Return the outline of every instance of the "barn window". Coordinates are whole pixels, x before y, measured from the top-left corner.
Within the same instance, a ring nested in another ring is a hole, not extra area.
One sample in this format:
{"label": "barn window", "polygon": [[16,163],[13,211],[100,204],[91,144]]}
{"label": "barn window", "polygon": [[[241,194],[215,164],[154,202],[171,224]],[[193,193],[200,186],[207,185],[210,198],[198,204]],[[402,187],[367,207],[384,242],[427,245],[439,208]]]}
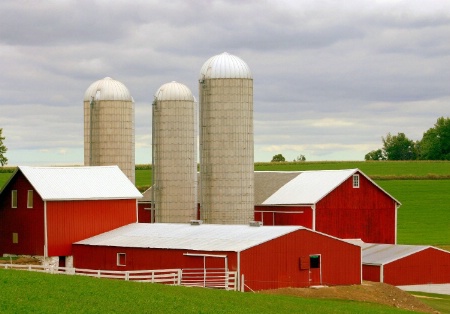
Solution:
{"label": "barn window", "polygon": [[126,253],[117,253],[117,266],[126,266]]}
{"label": "barn window", "polygon": [[310,268],[320,268],[320,255],[311,255],[310,258]]}
{"label": "barn window", "polygon": [[18,233],[13,233],[12,236],[12,242],[13,244],[17,244],[18,242]]}
{"label": "barn window", "polygon": [[353,188],[359,188],[359,184],[360,184],[359,180],[359,176],[360,175],[356,174],[354,175],[353,176]]}
{"label": "barn window", "polygon": [[17,190],[12,190],[11,193],[11,208],[17,208]]}
{"label": "barn window", "polygon": [[33,190],[28,190],[27,199],[27,208],[33,208]]}

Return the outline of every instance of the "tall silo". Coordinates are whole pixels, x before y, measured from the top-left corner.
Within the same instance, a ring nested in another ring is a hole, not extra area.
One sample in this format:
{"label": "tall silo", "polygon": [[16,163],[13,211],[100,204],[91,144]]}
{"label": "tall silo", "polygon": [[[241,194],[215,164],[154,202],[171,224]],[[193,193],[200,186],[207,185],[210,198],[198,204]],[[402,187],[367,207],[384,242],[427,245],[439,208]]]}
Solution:
{"label": "tall silo", "polygon": [[157,90],[153,104],[152,148],[153,170],[153,183],[152,188],[156,222],[173,223],[187,223],[191,220],[196,218],[197,200],[197,166],[196,110],[194,97],[189,88],[180,83],[174,81],[163,85]]}
{"label": "tall silo", "polygon": [[116,165],[127,175],[131,182],[135,183],[135,140],[134,117],[134,101],[129,91],[124,84],[109,77],[93,82],[86,91],[84,97],[84,165],[89,166]]}
{"label": "tall silo", "polygon": [[207,223],[230,224],[246,224],[254,218],[254,167],[253,112],[253,81],[251,72],[247,64],[238,57],[227,53],[223,53],[212,57],[205,62],[201,69],[199,83],[200,111],[200,189],[201,219]]}

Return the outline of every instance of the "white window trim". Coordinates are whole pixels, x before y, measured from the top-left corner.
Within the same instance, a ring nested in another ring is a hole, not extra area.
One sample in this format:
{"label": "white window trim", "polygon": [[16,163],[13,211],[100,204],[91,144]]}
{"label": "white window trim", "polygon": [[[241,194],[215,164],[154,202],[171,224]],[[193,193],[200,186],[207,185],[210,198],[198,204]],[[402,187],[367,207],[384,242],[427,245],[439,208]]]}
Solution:
{"label": "white window trim", "polygon": [[[28,190],[27,193],[27,208],[33,208],[34,203],[33,200],[33,190]],[[31,200],[30,197],[30,193],[31,195]],[[31,202],[31,207],[30,204],[30,200]]]}
{"label": "white window trim", "polygon": [[[126,266],[126,253],[117,253],[117,266]],[[121,264],[120,262],[121,258],[121,256],[124,256],[125,264]]]}
{"label": "white window trim", "polygon": [[17,195],[17,190],[11,190],[11,208],[17,208],[17,202],[18,204]]}
{"label": "white window trim", "polygon": [[359,188],[360,186],[360,178],[359,174],[354,174],[352,177],[352,182],[353,188]]}

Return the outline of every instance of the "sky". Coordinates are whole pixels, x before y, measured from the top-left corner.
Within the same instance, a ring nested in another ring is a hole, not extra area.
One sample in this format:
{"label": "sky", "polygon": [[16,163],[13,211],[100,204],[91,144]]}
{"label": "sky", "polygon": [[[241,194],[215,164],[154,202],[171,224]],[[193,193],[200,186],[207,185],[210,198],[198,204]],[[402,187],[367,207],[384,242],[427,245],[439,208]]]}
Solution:
{"label": "sky", "polygon": [[151,164],[151,105],[156,91],[163,84],[174,81],[186,84],[198,100],[198,82],[201,66],[212,56],[226,52],[238,56],[249,65],[254,78],[254,119],[255,161],[268,162],[280,152],[288,162],[303,154],[307,161],[363,160],[366,153],[382,147],[382,136],[404,132],[409,139],[420,140],[424,132],[433,126],[439,116],[450,116],[450,1],[446,0],[357,0],[272,0],[229,0],[113,1],[79,0],[39,1],[1,0],[0,5],[0,122],[7,149],[8,165],[25,165],[42,166],[83,164],[83,95],[91,83],[110,76],[126,85],[135,101],[136,164]]}

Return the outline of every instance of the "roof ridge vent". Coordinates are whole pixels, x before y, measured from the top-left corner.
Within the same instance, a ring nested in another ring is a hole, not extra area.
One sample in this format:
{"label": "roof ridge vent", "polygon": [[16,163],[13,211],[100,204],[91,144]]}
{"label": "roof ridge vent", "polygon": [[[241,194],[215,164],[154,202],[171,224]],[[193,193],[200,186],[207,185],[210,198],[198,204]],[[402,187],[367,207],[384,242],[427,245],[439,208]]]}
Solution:
{"label": "roof ridge vent", "polygon": [[261,221],[250,221],[249,224],[249,226],[254,227],[259,227],[263,225],[263,222]]}
{"label": "roof ridge vent", "polygon": [[190,225],[201,225],[203,222],[203,220],[190,220]]}

